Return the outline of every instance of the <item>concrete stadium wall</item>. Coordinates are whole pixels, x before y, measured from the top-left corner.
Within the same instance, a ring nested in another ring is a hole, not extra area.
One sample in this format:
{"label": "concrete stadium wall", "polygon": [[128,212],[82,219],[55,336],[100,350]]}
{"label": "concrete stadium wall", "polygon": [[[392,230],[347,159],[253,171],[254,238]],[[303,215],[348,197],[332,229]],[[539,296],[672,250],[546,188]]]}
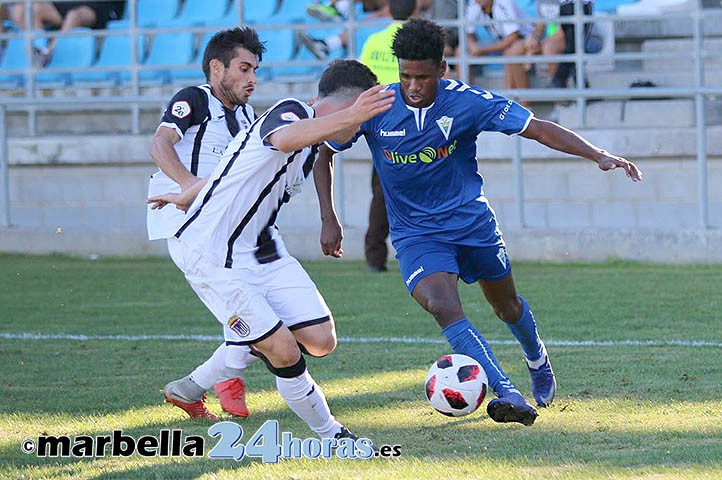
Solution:
{"label": "concrete stadium wall", "polygon": [[[595,143],[636,160],[645,173],[644,181],[635,185],[620,172],[602,172],[589,162],[558,154],[527,140],[522,140],[524,162],[525,226],[520,225],[511,157],[514,140],[502,135],[483,134],[478,143],[480,168],[486,180],[486,193],[499,216],[513,258],[528,260],[603,260],[612,258],[660,262],[722,262],[722,127],[708,127],[710,228],[700,230],[697,206],[697,166],[694,151],[694,129],[660,130],[592,130],[582,133]],[[165,255],[165,243],[145,240],[145,200],[148,177],[155,169],[147,153],[150,136],[106,136],[24,138],[10,140],[10,183],[12,228],[0,228],[0,251],[36,253],[63,252],[80,255]],[[345,226],[345,258],[361,258],[370,196],[370,166],[366,145],[357,145],[338,162],[337,206]],[[311,179],[303,193],[282,209],[278,224],[291,251],[302,259],[320,258],[318,207]]]}

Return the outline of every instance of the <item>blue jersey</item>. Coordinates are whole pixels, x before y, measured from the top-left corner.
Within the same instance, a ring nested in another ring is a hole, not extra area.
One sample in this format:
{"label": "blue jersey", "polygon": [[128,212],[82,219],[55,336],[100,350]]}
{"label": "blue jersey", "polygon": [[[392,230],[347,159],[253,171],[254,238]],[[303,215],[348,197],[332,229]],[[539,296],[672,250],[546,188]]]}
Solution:
{"label": "blue jersey", "polygon": [[[397,250],[404,243],[422,237],[470,245],[486,245],[499,243],[493,213],[483,194],[483,179],[478,171],[476,157],[476,138],[483,131],[501,132],[510,135],[524,132],[533,115],[516,102],[455,80],[441,79],[435,103],[425,108],[416,108],[405,105],[398,82],[387,87],[396,91],[396,98],[390,110],[371,119],[362,125],[359,134],[365,136],[384,191],[391,236]],[[332,149],[339,151],[350,147],[350,143],[345,145],[328,144]]]}

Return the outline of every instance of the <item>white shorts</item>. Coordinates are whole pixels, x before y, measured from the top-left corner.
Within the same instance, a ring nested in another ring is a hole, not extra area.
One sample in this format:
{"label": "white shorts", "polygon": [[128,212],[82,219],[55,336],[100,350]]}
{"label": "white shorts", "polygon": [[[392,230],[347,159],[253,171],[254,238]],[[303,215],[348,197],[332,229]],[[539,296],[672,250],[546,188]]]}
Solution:
{"label": "white shorts", "polygon": [[223,326],[226,345],[248,345],[265,339],[283,325],[292,330],[330,321],[331,313],[316,286],[296,259],[290,255],[270,263],[253,266],[248,268],[230,269],[210,263],[203,256],[189,250],[174,236],[167,240],[170,255],[198,296]]}

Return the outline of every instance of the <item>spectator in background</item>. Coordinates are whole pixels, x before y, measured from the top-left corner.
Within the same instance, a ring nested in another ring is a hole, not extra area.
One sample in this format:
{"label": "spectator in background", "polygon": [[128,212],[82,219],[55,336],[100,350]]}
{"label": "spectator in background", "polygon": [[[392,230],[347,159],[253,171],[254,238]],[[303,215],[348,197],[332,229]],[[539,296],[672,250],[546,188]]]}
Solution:
{"label": "spectator in background", "polygon": [[[458,19],[458,0],[418,0],[419,12],[419,17],[433,21]],[[453,56],[456,49],[459,43],[458,32],[458,28],[454,27],[443,27],[446,33],[446,42],[444,56]]]}
{"label": "spectator in background", "polygon": [[[391,84],[399,81],[399,74],[398,61],[392,50],[394,37],[405,21],[417,12],[417,0],[388,0],[389,11],[394,21],[384,29],[369,36],[363,46],[360,57],[360,61],[372,70],[381,84]],[[383,272],[388,270],[386,265],[388,256],[387,238],[389,234],[389,227],[382,188],[376,170],[372,166],[372,197],[369,209],[369,222],[364,241],[367,270],[371,272]]]}
{"label": "spectator in background", "polygon": [[[299,39],[314,56],[321,60],[327,60],[330,53],[344,47],[348,44],[348,30],[344,30],[342,33],[329,36],[323,39],[314,38],[305,32],[299,32]],[[352,6],[349,1],[332,1],[329,5],[321,4],[310,5],[306,11],[312,16],[323,21],[345,21],[349,17]],[[365,0],[356,3],[363,3],[363,11],[369,15],[363,17],[363,21],[369,21],[381,18],[386,18],[390,16],[388,4],[388,0]]]}
{"label": "spectator in background", "polygon": [[[556,69],[549,86],[553,88],[566,88],[569,79],[575,71],[575,64],[572,62],[562,62]],[[572,54],[576,52],[575,39],[575,23],[563,23],[561,26],[565,47],[563,51],[564,54]],[[559,0],[559,16],[573,16],[575,8],[575,0]],[[583,0],[583,11],[584,15],[593,15],[593,0]],[[586,45],[590,38],[592,29],[592,23],[588,22],[584,24],[584,44]]]}
{"label": "spectator in background", "polygon": [[350,0],[330,0],[325,3],[320,1],[308,6],[306,10],[309,15],[322,21],[337,21],[339,22],[348,17],[354,2]]}
{"label": "spectator in background", "polygon": [[[502,21],[512,21],[484,26],[492,39],[492,43],[477,42],[477,26],[467,26],[467,49],[470,56],[477,57],[487,55],[502,54],[506,56],[517,56],[535,53],[528,50],[528,46],[525,38],[532,34],[534,26],[526,20],[528,18],[521,8],[511,0],[474,0],[469,3],[466,14],[468,22],[475,22],[487,20]],[[529,87],[528,67],[522,63],[509,63],[504,65],[504,89],[524,89]]]}
{"label": "spectator in background", "polygon": [[[104,30],[109,20],[121,18],[125,8],[126,0],[121,1],[75,2],[37,2],[32,4],[32,28],[43,31],[47,27],[65,32],[77,27],[87,27]],[[33,45],[40,64],[45,65],[51,56],[56,40],[43,37],[34,39]],[[25,11],[25,5],[19,2],[13,6],[13,20],[22,28],[26,28]]]}

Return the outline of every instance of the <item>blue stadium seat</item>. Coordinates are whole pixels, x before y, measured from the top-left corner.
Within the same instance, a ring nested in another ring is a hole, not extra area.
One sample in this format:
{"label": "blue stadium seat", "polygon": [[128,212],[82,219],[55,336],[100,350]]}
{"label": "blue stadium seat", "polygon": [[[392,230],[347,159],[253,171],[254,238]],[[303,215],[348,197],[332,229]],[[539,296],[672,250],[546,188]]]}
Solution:
{"label": "blue stadium seat", "polygon": [[[266,51],[263,57],[263,63],[291,61],[296,53],[296,43],[295,39],[296,35],[294,31],[290,29],[280,29],[276,30],[263,30],[259,31],[260,40],[265,42]],[[259,76],[263,77],[267,76],[269,72],[268,68],[262,66],[259,70]],[[276,66],[270,71],[275,71]]]}
{"label": "blue stadium seat", "polygon": [[96,52],[96,38],[91,32],[90,28],[79,27],[69,31],[69,33],[74,33],[85,32],[87,35],[79,36],[75,36],[59,37],[54,47],[52,56],[44,71],[36,74],[36,81],[41,84],[54,83],[59,83],[65,85],[69,84],[71,77],[69,72],[53,72],[54,69],[75,68],[85,68],[91,66],[95,58]]}
{"label": "blue stadium seat", "polygon": [[275,24],[284,23],[304,23],[310,18],[306,12],[306,7],[312,2],[301,0],[281,0],[280,6],[272,16],[265,19],[263,23],[271,23]]}
{"label": "blue stadium seat", "polygon": [[196,54],[189,64],[194,66],[194,68],[181,70],[175,69],[170,71],[171,82],[175,84],[181,83],[188,84],[199,84],[205,81],[205,77],[202,71],[202,61],[206,45],[217,32],[211,31],[204,34],[199,44]]}
{"label": "blue stadium seat", "polygon": [[[194,55],[194,38],[192,33],[188,32],[176,32],[172,33],[163,33],[156,35],[152,42],[148,56],[143,65],[150,66],[160,66],[183,65],[190,63]],[[139,75],[142,84],[162,84],[170,82],[170,73],[168,69],[160,68],[156,70],[142,70]]]}
{"label": "blue stadium seat", "polygon": [[594,11],[599,12],[616,13],[617,7],[628,4],[635,3],[636,0],[596,0],[594,6]]}
{"label": "blue stadium seat", "polygon": [[[131,81],[131,73],[128,69],[132,63],[132,37],[129,35],[111,35],[106,37],[103,41],[99,56],[93,67],[129,67],[120,71],[95,71],[73,72],[71,76],[73,83],[83,83],[87,82],[96,83],[111,83],[115,85]],[[145,44],[143,36],[139,36],[138,39],[137,55],[138,63],[141,64],[144,57],[144,48]]]}
{"label": "blue stadium seat", "polygon": [[[253,0],[249,1],[247,0],[243,2],[243,11],[245,22],[250,24],[265,23],[266,20],[272,17],[279,7],[278,2],[274,0],[269,0],[263,1]],[[238,18],[237,14],[238,10],[237,0],[233,0],[230,12]]]}
{"label": "blue stadium seat", "polygon": [[[29,65],[29,58],[26,51],[25,38],[12,38],[7,41],[5,50],[0,63],[0,72],[4,72],[10,70],[26,69]],[[8,74],[10,73],[0,73],[0,85],[4,88],[13,88],[23,86],[25,76],[21,73]]]}
{"label": "blue stadium seat", "polygon": [[[182,8],[178,16],[171,20],[164,22],[164,26],[188,26],[213,24],[225,16],[228,10],[228,0],[185,0]],[[250,2],[253,3],[266,3],[264,2]]]}
{"label": "blue stadium seat", "polygon": [[[318,77],[323,70],[324,66],[310,65],[291,65],[287,66],[277,66],[270,69],[273,78],[278,81],[291,81],[296,80],[300,81],[305,79],[310,80]],[[307,48],[301,47],[291,60],[301,62],[304,61],[319,61]]]}
{"label": "blue stadium seat", "polygon": [[[180,0],[137,0],[136,14],[137,16],[137,26],[148,28],[152,28],[160,25],[164,25],[175,17],[178,12],[180,5]],[[130,29],[130,9],[129,2],[127,2],[125,12],[121,20],[109,21],[107,25],[108,29]]]}

